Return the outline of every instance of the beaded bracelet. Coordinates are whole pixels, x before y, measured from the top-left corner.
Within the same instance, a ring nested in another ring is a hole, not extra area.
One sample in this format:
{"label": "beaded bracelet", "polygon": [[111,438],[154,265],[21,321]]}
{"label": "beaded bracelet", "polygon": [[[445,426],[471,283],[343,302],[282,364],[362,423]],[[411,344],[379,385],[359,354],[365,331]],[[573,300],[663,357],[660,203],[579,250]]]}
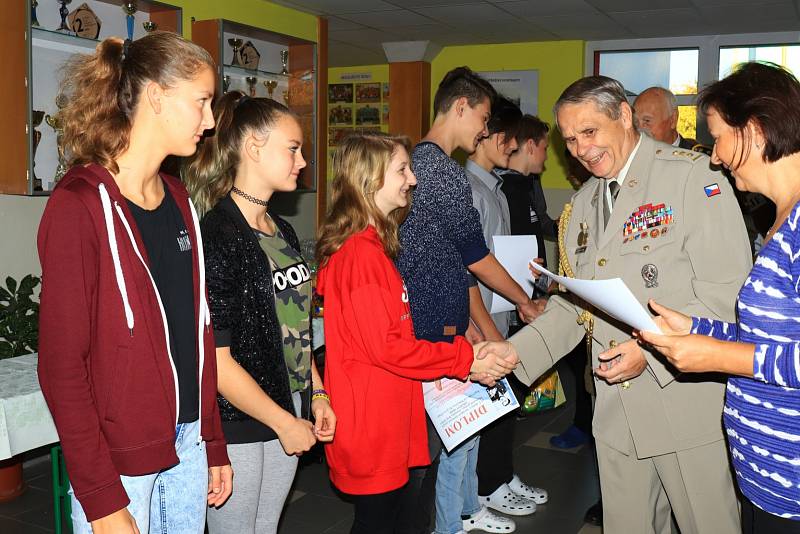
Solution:
{"label": "beaded bracelet", "polygon": [[319,398],[324,399],[330,401],[330,398],[325,389],[317,389],[312,391],[311,401],[315,400]]}

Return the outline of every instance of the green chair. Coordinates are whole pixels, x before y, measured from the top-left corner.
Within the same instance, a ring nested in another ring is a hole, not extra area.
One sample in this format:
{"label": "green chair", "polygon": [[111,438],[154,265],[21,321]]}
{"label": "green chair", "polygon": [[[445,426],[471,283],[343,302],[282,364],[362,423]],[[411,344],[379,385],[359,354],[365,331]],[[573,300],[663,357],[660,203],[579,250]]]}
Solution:
{"label": "green chair", "polygon": [[71,507],[71,501],[68,492],[70,486],[61,447],[57,445],[51,448],[51,462],[54,505],[55,534],[72,534]]}

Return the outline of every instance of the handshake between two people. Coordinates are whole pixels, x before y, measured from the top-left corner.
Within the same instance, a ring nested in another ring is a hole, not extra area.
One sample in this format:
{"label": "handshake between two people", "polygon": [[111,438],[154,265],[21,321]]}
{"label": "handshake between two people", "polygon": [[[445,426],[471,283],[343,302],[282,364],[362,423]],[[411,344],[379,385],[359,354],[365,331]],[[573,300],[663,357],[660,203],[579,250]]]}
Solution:
{"label": "handshake between two people", "polygon": [[498,381],[513,371],[517,366],[519,362],[518,354],[514,346],[509,341],[483,341],[473,345],[474,359],[469,376],[470,380],[491,387]]}

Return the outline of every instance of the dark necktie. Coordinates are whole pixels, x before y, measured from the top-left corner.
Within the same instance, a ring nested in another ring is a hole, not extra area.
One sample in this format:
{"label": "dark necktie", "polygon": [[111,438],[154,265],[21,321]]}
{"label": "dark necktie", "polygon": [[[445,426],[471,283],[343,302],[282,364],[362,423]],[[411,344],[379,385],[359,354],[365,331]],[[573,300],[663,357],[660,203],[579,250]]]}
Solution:
{"label": "dark necktie", "polygon": [[[610,191],[611,201],[611,205],[612,207],[618,195],[620,187],[619,183],[615,180],[607,180],[605,184]],[[611,211],[604,197],[603,211],[604,219],[604,227],[607,226],[609,219],[610,219]]]}

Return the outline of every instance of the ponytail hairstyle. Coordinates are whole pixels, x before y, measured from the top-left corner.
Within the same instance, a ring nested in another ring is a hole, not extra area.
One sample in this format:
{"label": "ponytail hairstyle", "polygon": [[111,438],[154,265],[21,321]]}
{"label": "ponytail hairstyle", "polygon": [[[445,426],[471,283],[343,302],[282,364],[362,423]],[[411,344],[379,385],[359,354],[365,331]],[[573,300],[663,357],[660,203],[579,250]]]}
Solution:
{"label": "ponytail hairstyle", "polygon": [[366,229],[372,220],[388,258],[395,259],[399,251],[398,226],[405,219],[411,205],[394,210],[387,218],[375,204],[374,195],[384,186],[384,179],[392,158],[400,146],[410,153],[411,145],[406,136],[392,136],[378,132],[361,132],[347,136],[338,146],[333,156],[333,179],[331,187],[331,207],[327,217],[319,230],[316,248],[316,256],[320,266],[324,266],[328,260],[344,243],[352,235]]}
{"label": "ponytail hairstyle", "polygon": [[142,88],[150,80],[165,88],[173,87],[176,82],[194,79],[204,67],[214,69],[214,63],[208,52],[201,47],[171,32],[155,31],[133,41],[113,37],[105,39],[98,45],[94,54],[73,56],[64,66],[61,95],[66,97],[67,105],[57,113],[62,120],[64,145],[72,166],[93,163],[104,166],[113,173],[120,172],[116,160],[129,146],[133,118]]}
{"label": "ponytail hairstyle", "polygon": [[252,98],[239,91],[230,91],[222,96],[214,105],[215,128],[213,134],[204,138],[195,154],[187,160],[182,172],[183,179],[201,216],[213,208],[232,188],[240,161],[241,148],[244,141],[250,134],[266,139],[274,128],[279,119],[285,115],[297,118],[288,108],[272,99],[266,98]]}

